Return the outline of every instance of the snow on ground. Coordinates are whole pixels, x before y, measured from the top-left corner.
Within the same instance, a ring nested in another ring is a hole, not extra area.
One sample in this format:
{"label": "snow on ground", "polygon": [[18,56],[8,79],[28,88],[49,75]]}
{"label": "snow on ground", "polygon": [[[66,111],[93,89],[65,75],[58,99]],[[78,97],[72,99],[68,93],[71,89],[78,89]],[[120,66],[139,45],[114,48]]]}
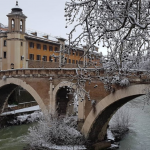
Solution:
{"label": "snow on ground", "polygon": [[114,149],[119,148],[119,146],[114,144],[111,144],[111,145],[110,149]]}
{"label": "snow on ground", "polygon": [[47,148],[53,149],[60,150],[64,149],[62,150],[81,150],[86,149],[84,145],[77,145],[71,146],[73,145],[67,146],[59,146],[55,145]]}
{"label": "snow on ground", "polygon": [[110,140],[114,141],[115,139],[110,129],[107,129],[107,139]]}
{"label": "snow on ground", "polygon": [[8,105],[9,108],[17,107],[19,105]]}
{"label": "snow on ground", "polygon": [[37,106],[34,106],[26,108],[16,110],[2,113],[0,116],[3,116],[12,114],[23,113],[32,111],[36,111],[41,110],[39,106],[40,105],[35,105]]}
{"label": "snow on ground", "polygon": [[29,122],[33,122],[40,118],[43,114],[42,112],[37,111],[31,114],[26,114],[18,116],[17,117],[17,123],[18,121],[21,122],[28,121]]}

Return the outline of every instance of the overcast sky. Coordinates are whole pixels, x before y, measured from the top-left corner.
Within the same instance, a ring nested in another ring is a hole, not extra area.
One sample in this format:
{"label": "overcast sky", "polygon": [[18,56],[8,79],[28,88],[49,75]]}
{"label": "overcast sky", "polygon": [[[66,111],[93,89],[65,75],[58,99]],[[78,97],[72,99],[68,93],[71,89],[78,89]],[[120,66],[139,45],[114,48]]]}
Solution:
{"label": "overcast sky", "polygon": [[[65,26],[66,24],[64,15],[65,13],[64,9],[65,7],[65,2],[70,0],[18,0],[19,6],[19,7],[23,9],[23,13],[28,17],[26,20],[26,29],[29,29],[35,31],[49,34],[53,36],[60,36],[64,38],[68,38],[66,34],[71,30],[71,27],[66,29]],[[5,24],[3,25],[8,25],[8,19],[6,15],[11,12],[11,10],[16,4],[16,0],[0,0],[0,23]],[[78,34],[81,31],[77,31]]]}
{"label": "overcast sky", "polygon": [[[65,22],[64,13],[65,1],[67,0],[18,0],[19,6],[19,7],[23,9],[23,13],[28,17],[26,20],[26,27],[27,29],[31,29],[46,33],[52,34],[54,36],[58,36],[67,37],[65,33],[69,32],[65,27]],[[16,0],[1,0],[0,5],[0,22],[5,25],[6,25],[8,24],[8,20],[6,15],[11,12],[11,10],[16,4]]]}

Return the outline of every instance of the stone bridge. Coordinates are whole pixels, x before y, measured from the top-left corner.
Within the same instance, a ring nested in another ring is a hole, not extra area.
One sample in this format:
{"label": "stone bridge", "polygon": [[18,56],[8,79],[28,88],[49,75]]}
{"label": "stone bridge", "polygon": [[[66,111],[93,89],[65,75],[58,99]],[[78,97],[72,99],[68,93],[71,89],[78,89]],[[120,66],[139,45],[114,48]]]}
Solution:
{"label": "stone bridge", "polygon": [[[32,68],[28,69],[21,69],[2,71],[0,73],[0,113],[2,113],[4,109],[8,99],[17,86],[19,86],[23,88],[28,91],[37,102],[42,110],[43,111],[51,109],[54,113],[55,112],[57,108],[57,104],[58,104],[56,99],[60,98],[59,94],[63,97],[64,97],[63,92],[67,92],[62,88],[69,87],[77,80],[74,80],[70,82],[70,78],[69,80],[70,75],[76,75],[76,68],[70,69],[65,68],[63,69],[58,69],[60,68],[52,69],[42,68],[38,69],[36,68],[30,69]],[[103,84],[99,81],[99,83],[96,82],[99,80],[96,80],[90,85],[86,84],[86,89],[89,90],[94,89],[95,84],[99,84],[99,88],[96,89],[91,94],[92,99],[98,100],[99,98],[104,97],[107,95],[103,87]],[[79,108],[78,120],[83,122],[85,118],[91,109],[91,103],[79,102]],[[99,90],[103,91],[102,92],[101,96],[99,96]],[[58,101],[62,104],[64,102]],[[72,88],[76,88],[74,85]],[[68,98],[71,99],[71,96]]]}
{"label": "stone bridge", "polygon": [[[67,99],[66,97],[67,91],[66,87],[70,87],[76,80],[69,81],[70,75],[76,75],[76,68],[70,69],[64,68],[66,69],[47,69],[43,68],[41,69],[35,68],[33,69],[22,69],[2,71],[0,73],[0,113],[2,113],[9,97],[17,86],[19,86],[23,88],[29,92],[37,102],[42,110],[44,111],[52,109],[54,113],[60,104],[60,108],[59,113],[66,113],[64,110],[62,111],[63,108],[68,108],[68,104],[66,105],[64,102],[65,101],[68,103],[71,98],[71,96]],[[86,83],[85,88],[87,91],[91,90],[90,97],[96,101],[95,109],[92,107],[91,102],[86,99],[81,103],[79,99],[78,113],[78,117],[79,127],[86,138],[90,139],[93,141],[100,141],[104,140],[106,133],[107,126],[111,118],[116,111],[123,105],[129,101],[137,97],[146,94],[142,91],[146,88],[150,86],[144,82],[141,78],[132,80],[130,86],[126,88],[120,88],[114,93],[110,93],[105,91],[103,83],[96,78],[91,84]],[[95,88],[94,87],[96,83],[99,87]],[[73,88],[76,89],[75,85]],[[93,73],[94,75],[94,70]]]}

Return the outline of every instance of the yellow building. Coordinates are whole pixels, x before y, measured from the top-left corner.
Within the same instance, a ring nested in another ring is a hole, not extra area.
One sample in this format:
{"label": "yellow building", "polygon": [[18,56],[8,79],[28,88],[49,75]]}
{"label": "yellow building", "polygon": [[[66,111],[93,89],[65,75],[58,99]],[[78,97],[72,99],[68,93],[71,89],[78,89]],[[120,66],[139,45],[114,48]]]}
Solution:
{"label": "yellow building", "polygon": [[0,70],[18,69],[21,68],[53,68],[60,67],[62,61],[65,61],[66,63],[65,67],[76,67],[78,62],[79,63],[85,66],[85,64],[87,60],[86,58],[82,58],[79,62],[80,57],[84,54],[85,48],[78,48],[77,52],[70,51],[70,55],[65,55],[62,56],[61,52],[60,52],[63,47],[67,46],[65,43],[65,39],[63,38],[54,38],[50,37],[47,35],[39,36],[37,32],[27,32],[26,29],[26,20],[27,18],[23,13],[22,9],[18,6],[18,2],[16,2],[16,5],[8,15],[7,14],[8,20],[8,27],[4,27],[1,23],[0,26]]}

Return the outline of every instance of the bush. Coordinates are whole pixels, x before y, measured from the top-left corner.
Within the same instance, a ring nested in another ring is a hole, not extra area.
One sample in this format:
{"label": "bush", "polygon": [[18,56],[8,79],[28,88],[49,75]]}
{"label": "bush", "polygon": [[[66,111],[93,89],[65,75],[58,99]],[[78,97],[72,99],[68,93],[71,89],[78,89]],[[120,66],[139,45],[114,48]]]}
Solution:
{"label": "bush", "polygon": [[29,128],[29,131],[27,137],[26,135],[23,141],[30,145],[32,148],[39,147],[37,148],[44,147],[51,147],[55,145],[83,145],[85,144],[85,140],[84,138],[79,131],[76,130],[76,121],[72,118],[59,118],[55,116],[50,115],[46,114],[48,115],[43,115],[41,118],[35,126]]}

